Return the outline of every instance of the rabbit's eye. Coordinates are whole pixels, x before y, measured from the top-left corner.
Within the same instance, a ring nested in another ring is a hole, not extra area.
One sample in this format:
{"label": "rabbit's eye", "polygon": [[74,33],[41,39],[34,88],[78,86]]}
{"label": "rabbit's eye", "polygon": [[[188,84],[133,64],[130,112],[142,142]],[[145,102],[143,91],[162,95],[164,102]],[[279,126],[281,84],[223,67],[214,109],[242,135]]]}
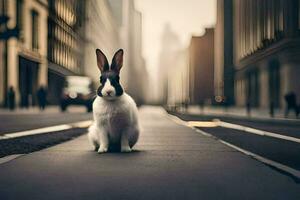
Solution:
{"label": "rabbit's eye", "polygon": [[116,77],[112,79],[111,82],[111,83],[115,84],[119,83],[119,79],[120,78]]}

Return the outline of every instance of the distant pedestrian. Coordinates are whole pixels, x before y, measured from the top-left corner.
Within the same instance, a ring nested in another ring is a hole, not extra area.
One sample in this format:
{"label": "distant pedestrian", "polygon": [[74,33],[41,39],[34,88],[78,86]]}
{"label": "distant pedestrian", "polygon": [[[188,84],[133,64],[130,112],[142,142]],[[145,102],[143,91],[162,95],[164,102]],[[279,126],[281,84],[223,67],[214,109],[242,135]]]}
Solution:
{"label": "distant pedestrian", "polygon": [[42,86],[38,89],[37,94],[37,96],[39,107],[41,110],[44,110],[46,106],[46,101],[47,93],[46,89]]}
{"label": "distant pedestrian", "polygon": [[203,114],[204,110],[204,101],[200,100],[198,104],[200,108],[201,113]]}
{"label": "distant pedestrian", "polygon": [[273,118],[274,116],[274,102],[272,101],[271,100],[270,105],[269,110],[270,108],[269,112],[271,117]]}
{"label": "distant pedestrian", "polygon": [[294,92],[290,92],[284,96],[286,102],[285,117],[287,117],[289,113],[289,112],[291,109],[294,110],[296,117],[298,117],[299,113],[299,109],[297,105],[296,94]]}
{"label": "distant pedestrian", "polygon": [[182,103],[181,101],[181,106],[184,112],[187,112],[187,104],[184,100]]}
{"label": "distant pedestrian", "polygon": [[15,108],[15,92],[13,87],[11,86],[10,86],[7,94],[8,100],[8,106],[11,111],[13,111]]}
{"label": "distant pedestrian", "polygon": [[250,117],[251,115],[251,105],[250,101],[247,101],[246,106],[247,116]]}

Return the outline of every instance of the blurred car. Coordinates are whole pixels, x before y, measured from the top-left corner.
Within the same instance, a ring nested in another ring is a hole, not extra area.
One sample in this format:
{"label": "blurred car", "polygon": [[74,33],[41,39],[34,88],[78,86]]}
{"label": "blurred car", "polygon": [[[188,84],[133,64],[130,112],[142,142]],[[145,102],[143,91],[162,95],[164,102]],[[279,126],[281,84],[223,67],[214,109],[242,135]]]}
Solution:
{"label": "blurred car", "polygon": [[87,109],[88,113],[92,111],[92,105],[95,95],[95,93],[93,89],[92,80],[91,78],[83,76],[67,76],[65,79],[64,88],[63,88],[61,97],[60,104],[61,111],[65,111],[69,105],[84,105]]}

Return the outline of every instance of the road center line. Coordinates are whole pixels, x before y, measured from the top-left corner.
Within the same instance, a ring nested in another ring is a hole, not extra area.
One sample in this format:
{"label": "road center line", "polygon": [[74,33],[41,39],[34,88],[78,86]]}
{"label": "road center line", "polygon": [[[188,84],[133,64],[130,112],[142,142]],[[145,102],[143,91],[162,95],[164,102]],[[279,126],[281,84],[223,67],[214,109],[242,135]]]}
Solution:
{"label": "road center line", "polygon": [[169,118],[178,124],[189,127],[193,129],[197,132],[207,137],[211,137],[222,143],[227,146],[232,148],[240,152],[257,160],[263,163],[268,165],[285,172],[298,179],[300,179],[300,171],[274,161],[268,159],[251,152],[234,145],[216,137],[212,135],[211,134],[195,128],[194,126],[190,126],[189,123],[182,120],[178,117],[170,114],[168,114]]}
{"label": "road center line", "polygon": [[53,126],[41,128],[30,130],[17,132],[4,134],[5,135],[0,136],[0,140],[16,138],[25,136],[36,135],[41,134],[54,132],[72,129],[73,128],[85,128],[89,126],[92,122],[92,120],[86,120],[88,121],[83,121],[67,124],[65,124]]}

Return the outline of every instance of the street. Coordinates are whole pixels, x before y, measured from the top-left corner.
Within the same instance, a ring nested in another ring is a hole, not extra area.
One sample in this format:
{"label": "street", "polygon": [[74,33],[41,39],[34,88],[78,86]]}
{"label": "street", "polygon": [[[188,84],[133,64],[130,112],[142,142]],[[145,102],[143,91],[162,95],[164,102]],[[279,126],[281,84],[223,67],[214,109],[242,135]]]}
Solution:
{"label": "street", "polygon": [[300,14],[300,1],[258,0],[213,0],[209,1],[191,0],[161,1],[139,0],[0,0],[0,200],[88,199],[127,200],[160,199],[173,200],[226,199],[230,200],[251,199],[300,200]]}
{"label": "street", "polygon": [[[300,151],[300,146],[299,141],[290,141],[280,138],[269,137],[258,135],[248,131],[242,130],[237,130],[233,128],[223,127],[219,126],[217,127],[196,127],[200,130],[210,134],[222,140],[246,150],[264,157],[271,160],[288,166],[294,169],[300,170],[300,161],[299,157]],[[264,131],[273,133],[277,134],[281,136],[286,136],[294,138],[295,140],[300,138],[299,129],[300,131],[300,124],[297,120],[292,120],[256,119],[238,118],[214,116],[206,116],[183,114],[179,114],[175,114],[182,119],[186,121],[211,121],[217,118],[231,125],[239,125],[246,128],[250,129],[252,128],[256,131]]]}
{"label": "street", "polygon": [[[1,121],[0,126],[0,158],[6,156],[13,154],[21,154],[28,153],[46,148],[47,147],[66,141],[83,134],[86,132],[86,128],[76,127],[69,129],[57,129],[57,127],[62,125],[76,122],[81,121],[92,120],[92,113],[86,113],[81,109],[76,107],[72,107],[69,112],[61,113],[58,109],[50,108],[42,113],[37,110],[33,111],[35,112],[29,111],[5,112],[1,111],[0,116]],[[19,134],[23,132],[25,137],[15,137],[8,139],[4,139],[8,136]],[[33,135],[29,135],[28,130],[38,132]],[[45,126],[45,131],[42,130]],[[44,134],[37,134],[42,132]]]}
{"label": "street", "polygon": [[[202,134],[191,128],[176,122],[160,107],[145,106],[140,108],[139,115],[143,129],[140,138],[132,153],[109,153],[100,155],[92,151],[92,147],[88,142],[85,134],[70,141],[48,148],[28,154],[23,155],[4,163],[0,164],[0,199],[300,199],[299,179],[265,164],[222,143],[215,138]],[[217,127],[213,128],[201,129],[224,139],[224,137],[232,138],[232,131]],[[285,148],[293,148],[292,152],[299,154],[299,147],[295,146],[285,146]],[[299,170],[295,157],[289,157],[295,164],[289,165]],[[263,146],[266,151],[273,151],[267,146]],[[240,141],[242,137],[235,136]],[[248,137],[244,138],[248,141]],[[263,141],[260,145],[264,145]]]}
{"label": "street", "polygon": [[25,112],[19,112],[13,113],[15,112],[2,113],[0,112],[1,123],[0,124],[0,136],[6,133],[21,131],[39,128],[61,124],[74,122],[83,120],[87,120],[92,119],[92,113],[86,113],[81,108],[73,107],[69,112],[61,113],[58,109],[50,108],[49,107],[49,111],[41,112],[35,111],[37,112],[32,113],[24,111]]}

